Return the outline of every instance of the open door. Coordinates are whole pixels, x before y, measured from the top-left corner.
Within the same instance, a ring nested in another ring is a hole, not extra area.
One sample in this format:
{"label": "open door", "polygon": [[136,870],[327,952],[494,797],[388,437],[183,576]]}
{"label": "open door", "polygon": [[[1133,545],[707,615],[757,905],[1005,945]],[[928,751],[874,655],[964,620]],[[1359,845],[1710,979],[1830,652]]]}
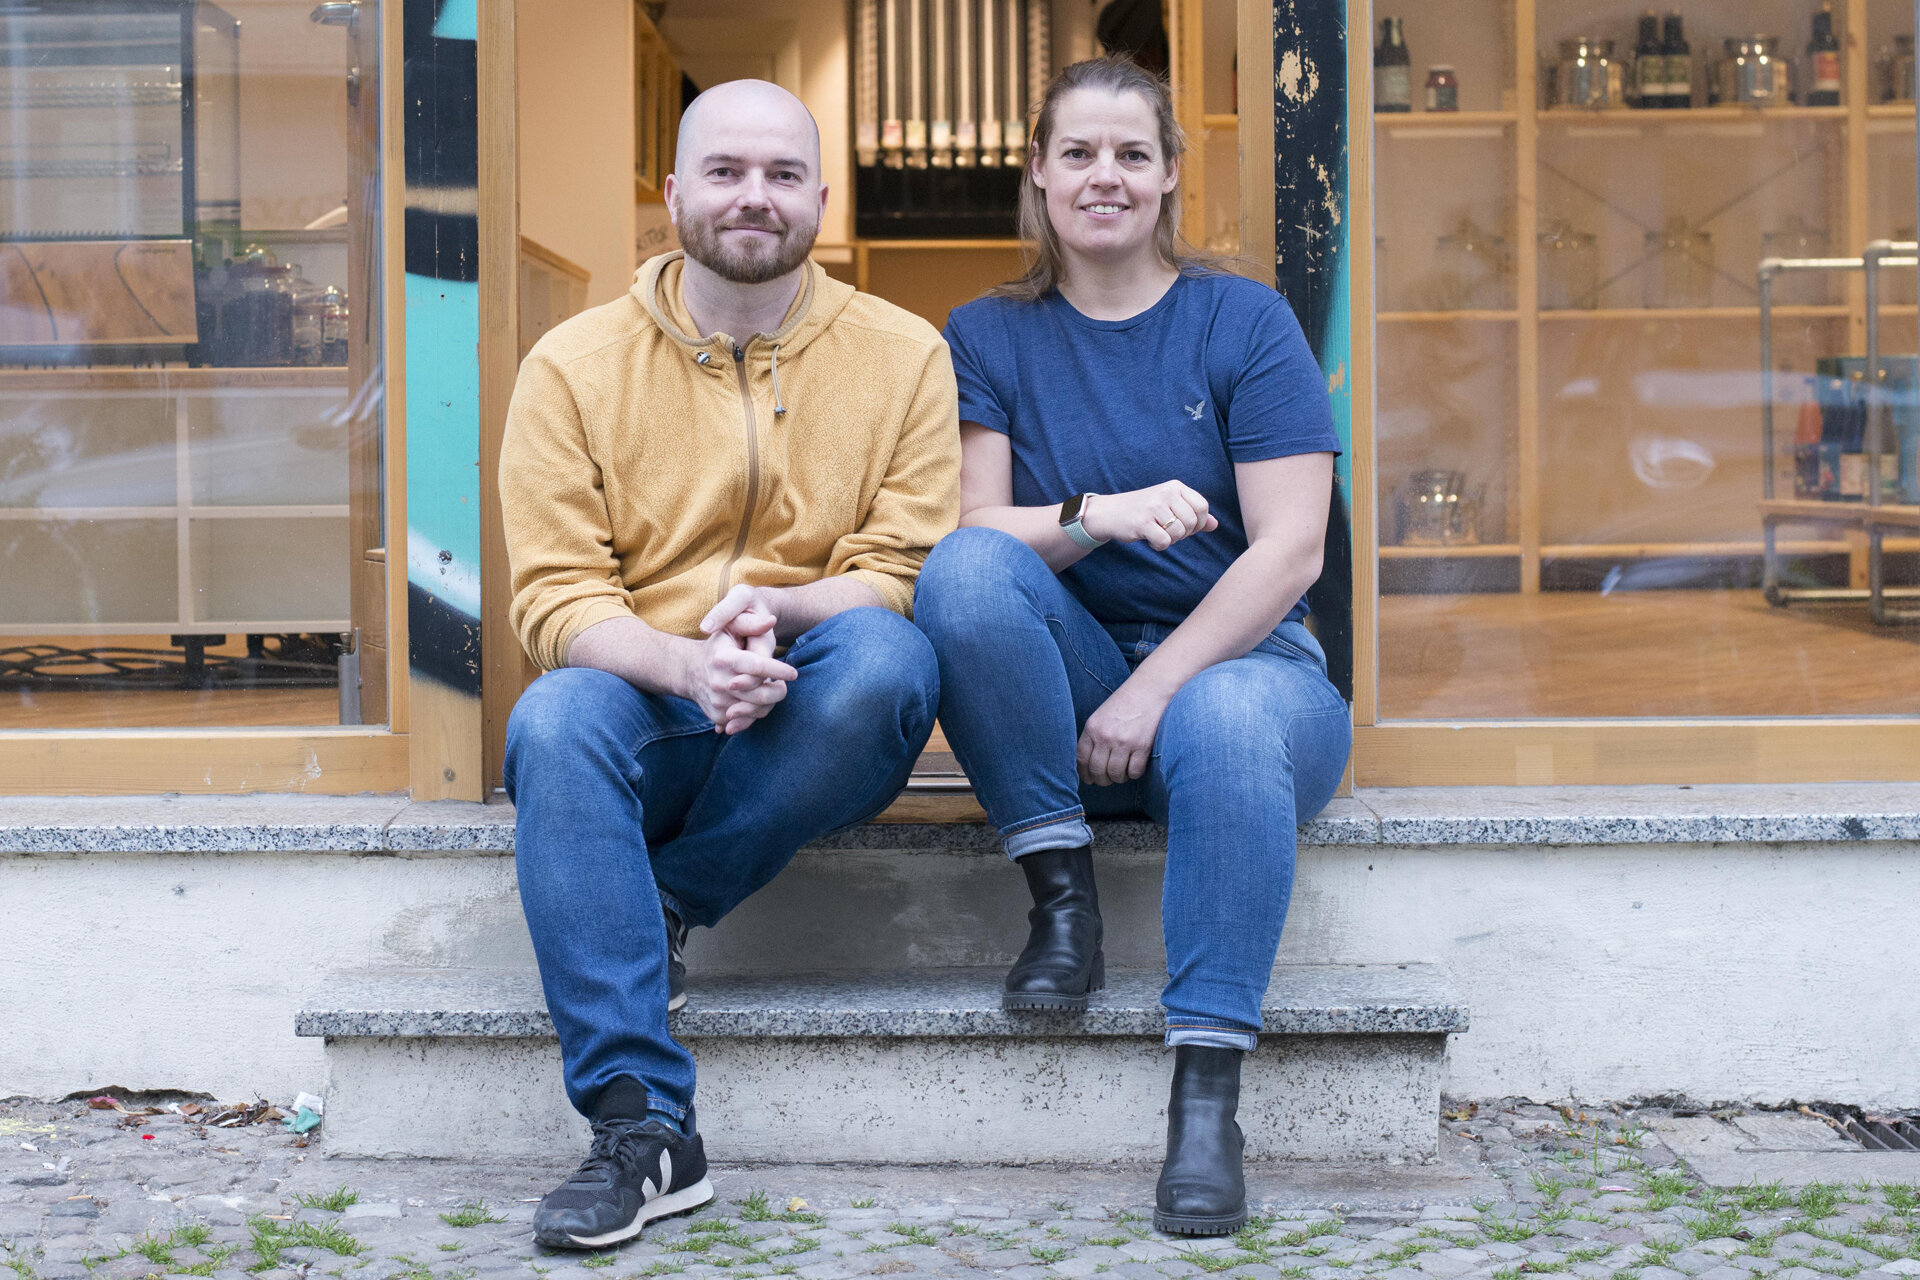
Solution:
{"label": "open door", "polygon": [[378,0],[330,0],[312,10],[312,21],[347,28],[348,172],[347,212],[349,292],[348,397],[344,411],[348,436],[352,652],[342,667],[341,724],[376,724],[388,721],[387,547],[382,419],[384,400],[381,221],[382,217],[380,99],[380,11]]}

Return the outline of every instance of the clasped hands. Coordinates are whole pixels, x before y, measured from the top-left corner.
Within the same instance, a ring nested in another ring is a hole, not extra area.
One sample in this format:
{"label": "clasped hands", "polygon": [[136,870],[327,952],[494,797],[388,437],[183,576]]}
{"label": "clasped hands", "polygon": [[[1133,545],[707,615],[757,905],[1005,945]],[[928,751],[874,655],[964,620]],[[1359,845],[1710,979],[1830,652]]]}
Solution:
{"label": "clasped hands", "polygon": [[720,734],[735,735],[769,713],[786,696],[788,683],[798,677],[796,668],[774,658],[775,631],[782,605],[780,589],[741,584],[732,587],[701,621],[700,628],[706,638],[692,650],[683,680],[684,695],[700,706]]}
{"label": "clasped hands", "polygon": [[[1115,785],[1140,778],[1146,770],[1159,723],[1171,697],[1148,690],[1136,677],[1122,684],[1088,719],[1077,743],[1076,761],[1079,780],[1092,785]],[[1082,511],[1081,526],[1090,535],[1105,541],[1144,542],[1158,552],[1187,537],[1219,528],[1204,495],[1176,479],[1145,488],[1116,494],[1096,494]]]}

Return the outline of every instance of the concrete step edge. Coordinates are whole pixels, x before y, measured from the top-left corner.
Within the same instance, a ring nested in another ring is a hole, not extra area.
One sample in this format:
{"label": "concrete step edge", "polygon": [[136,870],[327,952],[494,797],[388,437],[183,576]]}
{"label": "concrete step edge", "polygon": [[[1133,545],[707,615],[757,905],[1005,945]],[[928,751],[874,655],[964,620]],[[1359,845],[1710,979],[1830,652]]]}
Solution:
{"label": "concrete step edge", "polygon": [[[1165,975],[1151,970],[1109,970],[1107,989],[1094,995],[1086,1014],[1006,1013],[999,1006],[1003,967],[777,975],[691,975],[689,1004],[671,1017],[672,1032],[680,1038],[1067,1038],[1160,1035],[1166,1026],[1159,998]],[[554,1034],[537,974],[529,970],[442,969],[369,971],[339,975],[304,1002],[296,1017],[296,1036],[338,1038],[551,1038]],[[1470,1013],[1462,997],[1436,965],[1284,966],[1277,968],[1263,1006],[1263,1032],[1272,1035],[1442,1035],[1467,1031]]]}

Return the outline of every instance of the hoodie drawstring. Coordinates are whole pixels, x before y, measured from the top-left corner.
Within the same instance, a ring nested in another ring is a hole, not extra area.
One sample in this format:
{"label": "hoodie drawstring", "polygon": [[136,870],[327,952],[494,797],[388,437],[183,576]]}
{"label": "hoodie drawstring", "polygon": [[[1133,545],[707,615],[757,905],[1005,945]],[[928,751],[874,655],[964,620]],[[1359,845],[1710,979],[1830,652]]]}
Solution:
{"label": "hoodie drawstring", "polygon": [[775,404],[774,411],[776,417],[783,417],[788,411],[781,401],[781,396],[778,380],[778,355],[780,348],[780,344],[776,343],[772,345],[771,360],[771,370],[772,386]]}

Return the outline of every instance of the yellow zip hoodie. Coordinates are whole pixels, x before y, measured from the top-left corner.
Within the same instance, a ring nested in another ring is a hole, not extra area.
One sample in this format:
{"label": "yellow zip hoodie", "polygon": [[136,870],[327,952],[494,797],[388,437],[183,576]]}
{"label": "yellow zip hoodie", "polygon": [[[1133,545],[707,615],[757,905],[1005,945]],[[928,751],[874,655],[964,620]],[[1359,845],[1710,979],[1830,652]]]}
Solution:
{"label": "yellow zip hoodie", "polygon": [[681,299],[682,253],[647,260],[627,296],[572,317],[541,338],[521,366],[508,412],[499,475],[513,594],[509,617],[531,659],[544,670],[560,667],[576,634],[605,619],[636,615],[658,630],[696,638],[702,616],[735,583],[791,587],[846,573],[869,585],[887,607],[910,617],[914,581],[931,545],[957,525],[959,460],[956,387],[947,346],[930,324],[897,307],[836,281],[810,262],[799,294],[780,329],[739,342],[721,333],[701,341]]}

